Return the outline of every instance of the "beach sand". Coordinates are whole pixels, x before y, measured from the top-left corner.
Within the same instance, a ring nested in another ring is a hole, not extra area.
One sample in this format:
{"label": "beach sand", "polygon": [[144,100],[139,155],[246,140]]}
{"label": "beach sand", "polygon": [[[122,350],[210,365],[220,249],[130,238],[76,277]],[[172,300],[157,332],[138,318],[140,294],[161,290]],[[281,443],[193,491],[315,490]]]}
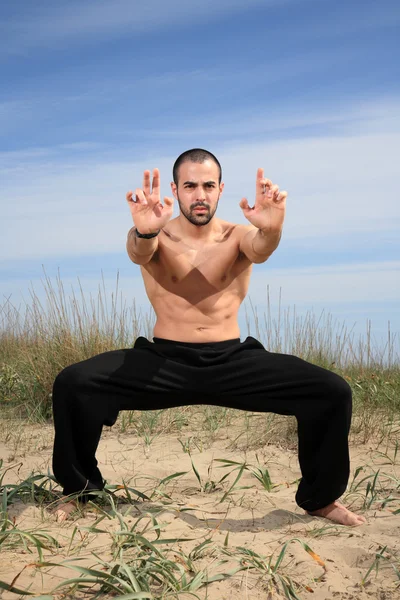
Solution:
{"label": "beach sand", "polygon": [[[296,447],[285,447],[275,442],[252,451],[231,442],[235,439],[235,427],[219,431],[210,443],[202,445],[198,432],[189,428],[183,432],[159,435],[148,445],[134,433],[105,428],[97,454],[100,467],[108,484],[125,484],[146,494],[151,500],[136,499],[132,504],[123,501],[125,490],[116,491],[117,509],[128,531],[141,515],[135,530],[151,541],[157,539],[158,531],[153,529],[149,511],[153,511],[160,526],[160,537],[165,539],[178,538],[182,541],[156,546],[171,560],[182,565],[188,579],[194,577],[178,552],[189,553],[205,540],[210,540],[193,562],[196,570],[206,569],[208,576],[229,571],[243,563],[247,568],[226,579],[213,582],[196,590],[197,597],[211,600],[261,599],[285,597],[279,585],[274,586],[268,564],[274,566],[284,544],[288,542],[284,557],[276,573],[302,585],[297,590],[298,597],[320,600],[372,598],[382,600],[400,599],[400,579],[395,569],[400,570],[400,514],[394,514],[400,507],[400,455],[394,460],[394,450],[385,444],[351,444],[351,475],[348,490],[341,500],[349,509],[365,515],[367,524],[353,528],[336,525],[328,520],[307,515],[295,504],[295,494],[300,473]],[[18,500],[10,504],[8,514],[15,527],[26,532],[46,533],[58,540],[60,547],[43,549],[44,560],[60,566],[38,567],[39,558],[34,544],[25,547],[9,538],[1,544],[0,580],[37,595],[48,594],[63,580],[80,575],[60,562],[80,558],[79,565],[100,568],[98,557],[110,562],[116,559],[115,551],[121,541],[121,524],[117,517],[105,518],[97,525],[99,533],[87,531],[100,517],[112,509],[102,503],[102,513],[93,505],[60,524],[50,515],[45,503]],[[51,425],[25,425],[16,444],[16,429],[0,446],[3,468],[11,467],[4,476],[3,484],[17,483],[27,478],[32,472],[46,474],[51,467],[53,429]],[[218,458],[267,467],[274,488],[268,492],[249,470],[245,470],[237,484],[248,489],[237,489],[220,502],[238,475],[238,469],[219,485],[219,480],[235,466],[220,469]],[[261,567],[249,568],[256,563],[246,559],[246,550],[258,553]],[[160,486],[159,480],[179,471],[188,472]],[[197,441],[197,445],[190,444],[190,456],[177,438]],[[361,467],[356,482],[368,477],[357,489],[351,483],[357,467]],[[93,598],[93,593],[81,591],[66,597]],[[2,599],[17,598],[19,594],[3,591]],[[193,469],[192,459],[203,483],[203,492]],[[379,569],[373,569],[363,584],[363,580],[375,560]],[[125,549],[122,557],[128,563],[131,550]],[[60,588],[52,597],[65,598]],[[171,499],[154,492],[158,488]],[[308,545],[310,553],[298,540]],[[183,594],[179,598],[194,598]]]}

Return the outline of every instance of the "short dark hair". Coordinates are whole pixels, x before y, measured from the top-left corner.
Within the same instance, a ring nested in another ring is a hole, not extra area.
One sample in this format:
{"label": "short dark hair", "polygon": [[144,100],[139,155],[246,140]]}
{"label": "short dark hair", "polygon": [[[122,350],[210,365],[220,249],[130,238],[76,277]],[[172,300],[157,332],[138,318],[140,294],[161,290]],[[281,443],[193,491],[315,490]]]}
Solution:
{"label": "short dark hair", "polygon": [[188,161],[196,163],[202,163],[207,160],[211,160],[215,162],[219,168],[219,184],[221,183],[222,177],[222,169],[220,164],[217,158],[210,152],[206,150],[198,148],[193,148],[195,149],[188,150],[181,154],[176,160],[173,167],[173,179],[175,184],[178,185],[178,171],[181,164]]}

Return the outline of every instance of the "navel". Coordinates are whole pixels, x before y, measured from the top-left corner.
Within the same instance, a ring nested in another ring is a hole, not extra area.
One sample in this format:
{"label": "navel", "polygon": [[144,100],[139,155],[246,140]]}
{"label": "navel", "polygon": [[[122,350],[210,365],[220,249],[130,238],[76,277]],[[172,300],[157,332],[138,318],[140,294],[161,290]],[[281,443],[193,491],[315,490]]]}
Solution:
{"label": "navel", "polygon": [[226,274],[225,276],[224,274],[221,278],[221,280],[222,282],[226,280],[227,278]]}
{"label": "navel", "polygon": [[178,277],[173,275],[171,278],[171,279],[174,283],[178,281]]}

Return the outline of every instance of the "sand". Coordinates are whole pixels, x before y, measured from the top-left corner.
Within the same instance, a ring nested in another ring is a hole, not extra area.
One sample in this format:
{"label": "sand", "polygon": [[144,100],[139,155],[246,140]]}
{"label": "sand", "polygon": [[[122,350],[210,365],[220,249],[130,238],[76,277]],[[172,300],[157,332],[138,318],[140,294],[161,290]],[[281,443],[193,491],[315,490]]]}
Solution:
{"label": "sand", "polygon": [[[178,552],[189,553],[204,540],[212,540],[194,562],[197,570],[206,569],[209,575],[226,572],[238,566],[248,550],[258,553],[267,565],[271,554],[273,566],[285,542],[289,542],[283,561],[277,572],[302,585],[297,591],[298,597],[319,600],[375,598],[381,600],[400,599],[400,581],[394,568],[400,569],[400,514],[394,514],[400,507],[400,455],[393,463],[394,448],[373,444],[351,446],[351,476],[348,491],[356,468],[363,467],[356,481],[379,470],[375,486],[377,493],[376,501],[366,508],[371,498],[371,489],[367,495],[368,478],[357,490],[342,497],[342,502],[367,518],[367,524],[354,528],[336,525],[325,519],[308,516],[295,503],[296,480],[300,477],[296,448],[281,447],[278,443],[267,444],[256,450],[232,449],[233,430],[218,432],[211,443],[191,445],[191,454],[186,453],[178,439],[195,440],[199,433],[186,428],[184,433],[159,435],[148,445],[134,433],[107,428],[103,433],[97,456],[104,477],[110,485],[125,483],[152,498],[128,504],[121,501],[116,505],[128,530],[141,515],[137,528],[149,540],[156,540],[157,530],[152,530],[148,511],[153,510],[161,529],[160,538],[178,538],[182,541],[156,547],[184,568],[189,579],[193,577]],[[78,558],[83,559],[78,564],[94,567],[99,562],[93,553],[105,560],[113,562],[112,544],[122,527],[117,518],[104,518],[96,527],[102,531],[95,533],[88,531],[102,515],[94,505],[61,524],[51,517],[45,505],[17,500],[10,505],[8,515],[17,528],[26,531],[45,532],[57,539],[61,546],[58,550],[51,546],[43,550],[44,560],[56,564]],[[4,468],[11,467],[4,477],[3,483],[18,483],[34,472],[46,474],[51,466],[53,430],[51,425],[41,426],[24,426],[20,433],[8,431],[0,448]],[[14,584],[19,589],[29,589],[34,595],[49,594],[60,581],[80,575],[64,566],[37,567],[38,555],[34,545],[11,544],[9,539],[1,544],[0,580],[9,584],[19,575]],[[268,569],[246,568],[227,579],[213,582],[196,590],[197,597],[211,600],[262,599],[285,597],[272,584]],[[248,489],[237,489],[222,502],[221,498],[233,483],[238,471],[233,472],[221,485],[217,483],[229,469],[219,467],[219,458],[257,465],[257,456],[260,464],[267,467],[275,488],[268,492],[246,469],[237,485]],[[159,480],[179,471],[188,471],[184,476],[173,479],[160,488],[170,499],[154,493]],[[379,568],[372,571],[363,586],[363,578],[384,547],[383,558],[378,560]],[[17,598],[19,594],[3,591],[2,599]],[[203,482],[203,492],[193,470],[192,460]],[[94,597],[90,593],[76,592],[71,597]],[[297,539],[307,544],[315,554],[308,553]],[[52,598],[64,597],[59,589]],[[129,550],[125,550],[124,559],[129,562]],[[227,564],[217,565],[222,558],[228,560]],[[188,594],[178,598],[194,598]],[[103,506],[105,514],[111,507]],[[394,498],[385,504],[384,499]],[[123,490],[116,495],[124,496]]]}

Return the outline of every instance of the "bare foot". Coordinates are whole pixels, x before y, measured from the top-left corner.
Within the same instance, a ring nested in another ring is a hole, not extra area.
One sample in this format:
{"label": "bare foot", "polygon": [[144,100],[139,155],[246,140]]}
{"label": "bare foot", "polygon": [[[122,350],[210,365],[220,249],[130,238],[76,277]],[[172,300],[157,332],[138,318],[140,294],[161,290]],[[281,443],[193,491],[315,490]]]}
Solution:
{"label": "bare foot", "polygon": [[316,516],[320,516],[333,521],[337,523],[349,526],[357,526],[361,525],[366,522],[365,518],[352,512],[345,507],[337,501],[336,501],[321,509],[311,512],[307,511],[309,515]]}
{"label": "bare foot", "polygon": [[70,501],[66,502],[61,502],[55,510],[51,514],[55,516],[55,517],[58,522],[62,522],[68,519],[69,515],[75,510],[77,509],[77,505],[75,501]]}

